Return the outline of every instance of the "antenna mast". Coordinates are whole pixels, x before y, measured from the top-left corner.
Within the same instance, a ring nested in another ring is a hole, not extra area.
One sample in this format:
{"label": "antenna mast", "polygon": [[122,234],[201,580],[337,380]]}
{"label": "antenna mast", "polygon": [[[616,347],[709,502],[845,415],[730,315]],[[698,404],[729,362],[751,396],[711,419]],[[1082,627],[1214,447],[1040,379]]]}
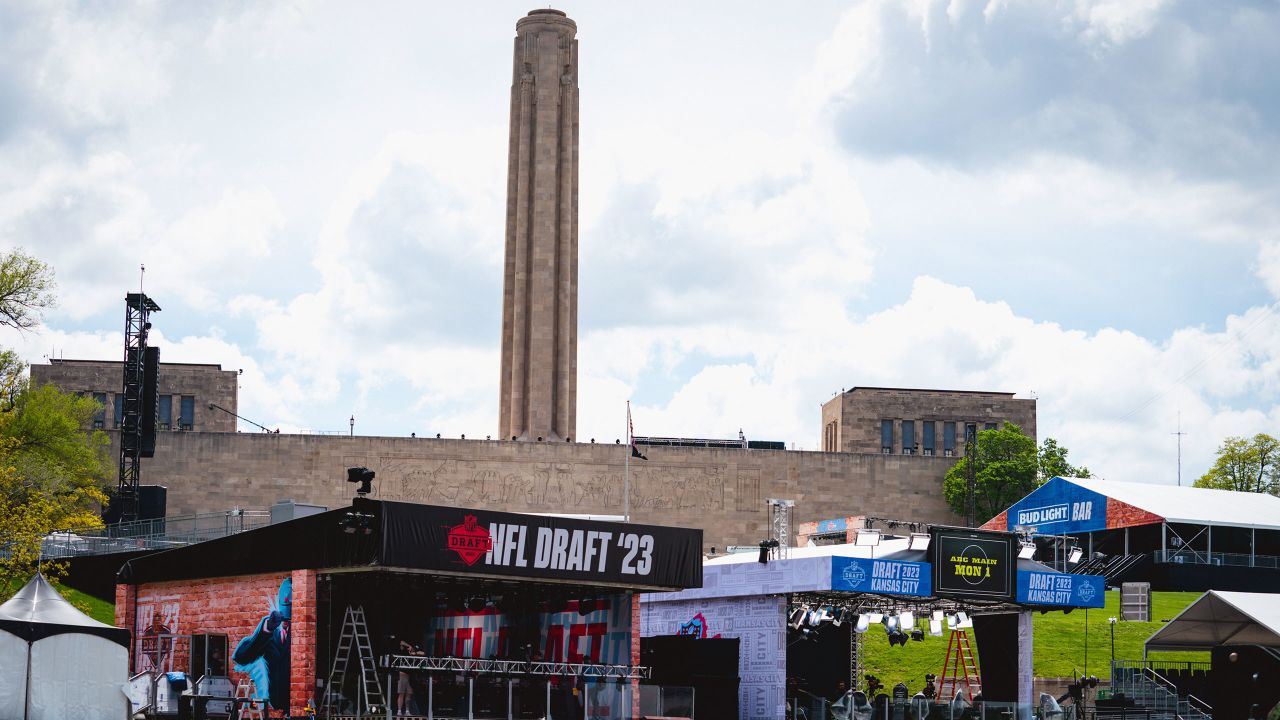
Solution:
{"label": "antenna mast", "polygon": [[1177,436],[1177,477],[1178,485],[1181,486],[1181,443],[1182,437],[1188,433],[1181,431],[1181,414],[1179,410],[1178,415],[1178,431],[1172,434]]}

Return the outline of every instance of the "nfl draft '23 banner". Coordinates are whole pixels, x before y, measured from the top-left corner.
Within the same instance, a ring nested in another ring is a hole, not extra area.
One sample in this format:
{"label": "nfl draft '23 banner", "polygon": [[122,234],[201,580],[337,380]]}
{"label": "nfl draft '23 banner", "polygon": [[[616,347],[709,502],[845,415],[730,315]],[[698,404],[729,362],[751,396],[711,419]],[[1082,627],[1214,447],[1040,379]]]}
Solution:
{"label": "nfl draft '23 banner", "polygon": [[464,573],[558,579],[589,583],[611,583],[638,589],[700,587],[702,582],[702,530],[587,520],[391,502],[381,502],[382,543],[378,561],[383,565]]}
{"label": "nfl draft '23 banner", "polygon": [[930,566],[925,563],[832,556],[832,590],[838,591],[928,597],[932,594]]}

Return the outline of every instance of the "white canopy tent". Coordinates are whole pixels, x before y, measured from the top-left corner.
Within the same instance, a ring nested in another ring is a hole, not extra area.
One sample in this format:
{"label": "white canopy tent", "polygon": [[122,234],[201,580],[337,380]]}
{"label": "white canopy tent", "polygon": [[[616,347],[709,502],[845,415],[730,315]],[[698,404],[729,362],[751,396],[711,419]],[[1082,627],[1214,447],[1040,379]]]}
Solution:
{"label": "white canopy tent", "polygon": [[1180,651],[1206,650],[1223,645],[1258,645],[1280,649],[1280,594],[1214,591],[1210,590],[1192,603],[1172,620],[1153,634],[1145,643],[1145,651],[1167,650]]}
{"label": "white canopy tent", "polygon": [[131,707],[123,689],[128,679],[128,631],[93,620],[62,597],[42,575],[38,574],[0,608],[0,713],[0,718],[20,718],[26,720],[118,720],[129,716]]}

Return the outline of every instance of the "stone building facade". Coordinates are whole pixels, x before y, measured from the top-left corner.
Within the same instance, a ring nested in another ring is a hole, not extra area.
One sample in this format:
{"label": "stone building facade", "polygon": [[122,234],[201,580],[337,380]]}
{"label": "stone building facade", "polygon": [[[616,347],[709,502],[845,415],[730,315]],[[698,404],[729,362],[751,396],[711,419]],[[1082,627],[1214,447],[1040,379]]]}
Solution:
{"label": "stone building facade", "polygon": [[941,480],[953,459],[771,450],[646,447],[647,460],[632,460],[624,471],[626,445],[403,438],[197,432],[160,434],[154,459],[143,460],[142,482],[167,485],[169,515],[243,508],[265,508],[281,498],[338,508],[350,502],[353,487],[345,482],[347,467],[365,466],[375,471],[374,498],[523,512],[623,515],[623,486],[629,483],[631,516],[635,522],[703,528],[706,546],[753,545],[769,536],[766,498],[795,500],[795,522],[858,514],[875,514],[954,524],[960,520],[948,510],[942,497]]}
{"label": "stone building facade", "polygon": [[[237,421],[233,415],[208,407],[211,402],[233,413],[237,413],[238,375],[237,371],[224,371],[219,364],[160,363],[157,391],[157,431],[198,431],[235,433]],[[53,359],[47,364],[31,365],[31,380],[34,385],[53,384],[63,390],[95,397],[103,406],[103,410],[95,420],[95,426],[107,429],[119,428],[123,398],[123,363],[118,361]]]}
{"label": "stone building facade", "polygon": [[822,449],[827,452],[870,453],[900,456],[927,456],[960,457],[964,453],[965,427],[972,424],[978,431],[1000,427],[1006,421],[1018,425],[1025,434],[1036,439],[1036,400],[1016,398],[1013,393],[994,392],[855,387],[832,398],[822,405]]}

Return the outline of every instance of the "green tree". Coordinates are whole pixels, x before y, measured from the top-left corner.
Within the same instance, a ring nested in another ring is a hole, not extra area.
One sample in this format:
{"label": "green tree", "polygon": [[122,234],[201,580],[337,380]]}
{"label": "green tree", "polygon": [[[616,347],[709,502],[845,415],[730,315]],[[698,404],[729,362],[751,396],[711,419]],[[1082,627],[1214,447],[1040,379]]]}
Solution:
{"label": "green tree", "polygon": [[[51,532],[67,529],[90,529],[102,526],[96,510],[107,499],[104,491],[109,482],[108,439],[102,431],[88,429],[100,407],[94,400],[66,393],[53,386],[29,387],[25,365],[13,350],[0,348],[0,551],[0,598],[8,597],[40,567],[56,579],[60,566],[40,561],[41,542]],[[53,273],[47,265],[17,249],[0,257],[0,326],[21,331],[36,327],[44,309],[53,305]]]}
{"label": "green tree", "polygon": [[1217,458],[1211,469],[1193,483],[1197,487],[1275,494],[1280,496],[1280,441],[1266,433],[1260,433],[1251,438],[1232,436],[1225,439],[1217,452]]}
{"label": "green tree", "polygon": [[0,324],[23,331],[39,325],[44,309],[54,306],[55,302],[54,290],[56,286],[52,269],[45,263],[27,254],[20,248],[16,248],[0,256]]}
{"label": "green tree", "polygon": [[[978,431],[975,456],[975,501],[977,520],[979,524],[1003,511],[1054,476],[1075,477],[1089,477],[1089,469],[1073,467],[1067,461],[1068,450],[1048,437],[1038,449],[1033,439],[1023,434],[1019,426],[1006,422],[1002,428]],[[967,475],[969,460],[967,456],[961,458],[947,473],[944,479],[944,497],[950,509],[962,516],[967,515]]]}
{"label": "green tree", "polygon": [[1067,460],[1068,450],[1052,438],[1046,438],[1041,445],[1038,456],[1040,478],[1045,481],[1054,477],[1072,477],[1087,478],[1092,477],[1088,468],[1084,466],[1076,467],[1071,465]]}

